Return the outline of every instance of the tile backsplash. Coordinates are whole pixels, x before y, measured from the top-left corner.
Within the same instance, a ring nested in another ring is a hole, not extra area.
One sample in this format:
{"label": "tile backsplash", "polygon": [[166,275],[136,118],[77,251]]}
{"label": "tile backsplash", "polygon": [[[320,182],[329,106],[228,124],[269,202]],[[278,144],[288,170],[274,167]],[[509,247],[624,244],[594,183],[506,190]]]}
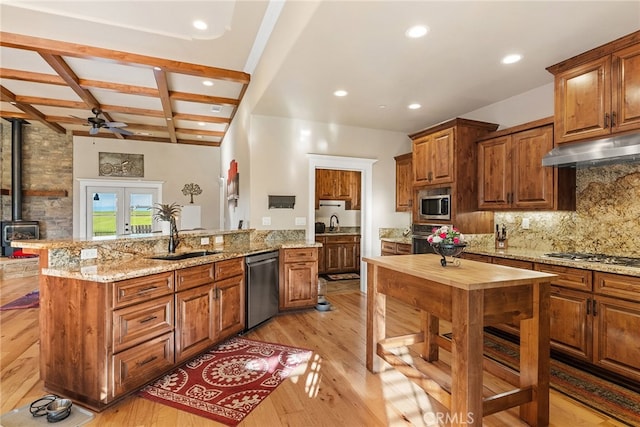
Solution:
{"label": "tile backsplash", "polygon": [[[601,253],[613,255],[640,257],[640,164],[635,163],[577,169],[577,194],[576,211],[546,212],[533,211],[527,212],[515,211],[494,213],[494,222],[500,225],[504,224],[508,233],[508,247],[515,248],[548,251],[571,251]],[[472,235],[468,238],[473,246],[491,247],[494,245],[493,235]],[[522,223],[525,218],[529,218],[529,229],[522,229]]]}

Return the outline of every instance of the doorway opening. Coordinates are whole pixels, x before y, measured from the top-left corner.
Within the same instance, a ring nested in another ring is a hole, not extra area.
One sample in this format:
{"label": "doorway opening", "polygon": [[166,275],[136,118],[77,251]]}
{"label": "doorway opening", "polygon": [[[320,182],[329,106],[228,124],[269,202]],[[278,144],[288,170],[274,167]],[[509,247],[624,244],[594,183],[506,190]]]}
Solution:
{"label": "doorway opening", "polygon": [[[366,292],[366,267],[361,258],[372,255],[373,230],[372,211],[372,170],[373,164],[378,160],[374,159],[309,154],[308,218],[315,218],[315,209],[316,169],[329,169],[355,171],[361,172],[361,181],[360,185],[361,193],[360,225],[361,235],[360,288],[362,292]],[[315,241],[315,225],[312,221],[308,221],[306,233],[310,241]]]}

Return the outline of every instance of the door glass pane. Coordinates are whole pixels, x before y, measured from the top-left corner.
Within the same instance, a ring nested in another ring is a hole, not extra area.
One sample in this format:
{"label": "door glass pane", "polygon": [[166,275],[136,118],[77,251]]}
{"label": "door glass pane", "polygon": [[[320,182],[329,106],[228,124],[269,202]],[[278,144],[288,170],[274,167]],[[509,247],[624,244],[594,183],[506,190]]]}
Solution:
{"label": "door glass pane", "polygon": [[113,236],[117,234],[117,205],[118,199],[116,193],[106,192],[93,192],[92,211],[92,237]]}
{"label": "door glass pane", "polygon": [[131,229],[131,233],[135,234],[144,233],[151,233],[153,224],[152,220],[153,210],[153,195],[148,193],[130,193],[129,198],[129,213]]}

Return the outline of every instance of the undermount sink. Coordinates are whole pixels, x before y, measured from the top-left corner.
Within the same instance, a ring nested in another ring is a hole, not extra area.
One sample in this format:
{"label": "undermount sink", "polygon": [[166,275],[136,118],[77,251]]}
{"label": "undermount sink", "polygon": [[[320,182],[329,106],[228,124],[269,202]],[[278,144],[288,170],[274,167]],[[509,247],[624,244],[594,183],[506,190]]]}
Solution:
{"label": "undermount sink", "polygon": [[218,254],[223,252],[221,251],[199,251],[195,252],[192,252],[175,254],[171,254],[155,256],[150,257],[150,259],[161,260],[168,260],[173,261],[205,256]]}

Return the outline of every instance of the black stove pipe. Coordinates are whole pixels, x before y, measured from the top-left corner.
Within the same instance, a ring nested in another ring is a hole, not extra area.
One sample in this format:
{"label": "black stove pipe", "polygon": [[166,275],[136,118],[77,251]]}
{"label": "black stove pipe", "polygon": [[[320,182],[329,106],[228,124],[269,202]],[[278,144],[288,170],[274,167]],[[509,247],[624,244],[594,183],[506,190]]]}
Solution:
{"label": "black stove pipe", "polygon": [[12,124],[12,147],[11,158],[12,168],[11,177],[12,175],[11,193],[12,221],[22,221],[22,216],[22,146],[23,138],[22,129],[23,123],[28,123],[22,119],[8,119]]}

